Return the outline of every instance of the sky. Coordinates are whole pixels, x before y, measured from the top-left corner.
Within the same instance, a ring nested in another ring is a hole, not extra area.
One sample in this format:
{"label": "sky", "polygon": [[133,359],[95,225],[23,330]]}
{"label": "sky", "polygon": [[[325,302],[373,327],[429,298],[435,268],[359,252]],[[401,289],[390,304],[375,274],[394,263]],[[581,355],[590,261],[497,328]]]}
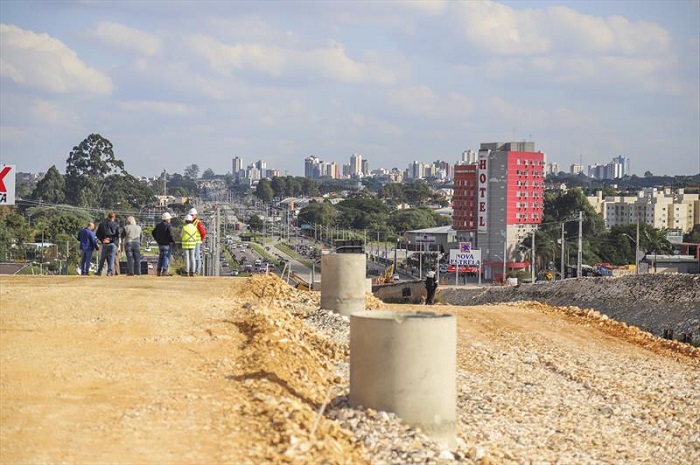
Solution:
{"label": "sky", "polygon": [[19,172],[39,172],[55,166],[63,173],[70,150],[94,132],[110,140],[128,172],[137,176],[157,176],[163,171],[180,174],[192,163],[221,175],[232,171],[232,157],[242,157],[245,166],[261,160],[284,175],[303,176],[306,156],[346,165],[354,152],[369,160],[369,168],[404,169],[412,162],[458,161],[462,153],[485,142],[531,141],[565,172],[573,163],[604,164],[621,155],[629,158],[632,174],[683,175],[700,173],[700,0],[624,1],[320,1],[16,1],[0,0],[0,164],[15,164]]}

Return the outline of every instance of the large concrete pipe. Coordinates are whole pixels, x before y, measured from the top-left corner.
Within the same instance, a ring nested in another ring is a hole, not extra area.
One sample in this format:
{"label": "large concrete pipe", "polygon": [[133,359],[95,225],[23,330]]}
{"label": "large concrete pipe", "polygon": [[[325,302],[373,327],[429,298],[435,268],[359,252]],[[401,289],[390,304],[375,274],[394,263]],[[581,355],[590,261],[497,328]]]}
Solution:
{"label": "large concrete pipe", "polygon": [[350,315],[365,309],[365,295],[367,287],[366,272],[366,257],[364,253],[331,253],[322,256],[321,304],[321,308],[334,311],[343,315]]}
{"label": "large concrete pipe", "polygon": [[455,446],[456,394],[456,318],[451,315],[438,315],[430,312],[404,313],[384,311],[363,311],[350,315],[350,405],[354,407],[360,406],[396,413],[404,422],[421,430],[436,441],[448,446]]}

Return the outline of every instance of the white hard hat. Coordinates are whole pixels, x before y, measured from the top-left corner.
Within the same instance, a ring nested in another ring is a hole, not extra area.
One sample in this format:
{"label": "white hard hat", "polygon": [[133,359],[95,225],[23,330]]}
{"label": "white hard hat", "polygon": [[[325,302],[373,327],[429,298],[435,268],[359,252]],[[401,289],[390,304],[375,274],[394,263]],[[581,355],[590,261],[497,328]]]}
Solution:
{"label": "white hard hat", "polygon": [[191,208],[188,213],[190,214],[188,215],[193,215],[193,216],[198,214],[196,209],[195,208]]}
{"label": "white hard hat", "polygon": [[165,220],[170,220],[172,217],[170,213],[168,212],[164,212],[162,215],[162,219]]}
{"label": "white hard hat", "polygon": [[191,214],[187,214],[189,215],[186,215],[185,220],[186,221],[193,221],[193,216]]}

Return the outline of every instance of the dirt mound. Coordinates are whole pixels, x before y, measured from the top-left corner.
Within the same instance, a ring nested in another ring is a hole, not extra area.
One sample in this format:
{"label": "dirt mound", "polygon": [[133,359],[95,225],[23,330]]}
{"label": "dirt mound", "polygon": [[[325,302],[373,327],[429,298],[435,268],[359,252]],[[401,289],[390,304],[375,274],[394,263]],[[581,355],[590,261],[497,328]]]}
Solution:
{"label": "dirt mound", "polygon": [[687,333],[695,340],[700,339],[700,276],[677,274],[645,274],[625,276],[616,278],[583,278],[537,284],[528,284],[510,287],[495,287],[442,289],[439,295],[440,301],[454,305],[476,305],[503,302],[536,301],[555,306],[574,306],[579,308],[592,309],[617,320],[660,336],[667,330],[672,330],[676,337]]}

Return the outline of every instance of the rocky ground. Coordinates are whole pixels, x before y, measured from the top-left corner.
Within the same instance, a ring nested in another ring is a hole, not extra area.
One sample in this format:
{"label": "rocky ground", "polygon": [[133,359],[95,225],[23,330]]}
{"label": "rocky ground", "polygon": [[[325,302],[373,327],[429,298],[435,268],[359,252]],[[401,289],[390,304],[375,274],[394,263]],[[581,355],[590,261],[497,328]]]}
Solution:
{"label": "rocky ground", "polygon": [[[437,305],[430,310],[454,314],[457,319],[457,447],[446,450],[390,413],[348,407],[348,319],[320,309],[317,293],[296,291],[274,277],[235,278],[121,277],[0,277],[0,463],[37,464],[57,463],[168,464],[230,463],[377,464],[536,464],[700,463],[700,350],[686,344],[665,340],[591,310],[532,302],[469,306]],[[420,306],[387,305],[367,296],[367,308],[412,312],[427,309]]]}
{"label": "rocky ground", "polygon": [[454,305],[473,305],[504,302],[529,301],[537,301],[557,306],[573,306],[596,310],[610,317],[661,336],[668,330],[672,330],[674,339],[680,339],[683,334],[691,334],[695,342],[700,343],[700,276],[684,274],[643,274],[641,275],[629,275],[616,278],[582,278],[531,285],[527,284],[514,287],[500,287],[496,286],[477,288],[445,289],[440,292],[442,302]]}

